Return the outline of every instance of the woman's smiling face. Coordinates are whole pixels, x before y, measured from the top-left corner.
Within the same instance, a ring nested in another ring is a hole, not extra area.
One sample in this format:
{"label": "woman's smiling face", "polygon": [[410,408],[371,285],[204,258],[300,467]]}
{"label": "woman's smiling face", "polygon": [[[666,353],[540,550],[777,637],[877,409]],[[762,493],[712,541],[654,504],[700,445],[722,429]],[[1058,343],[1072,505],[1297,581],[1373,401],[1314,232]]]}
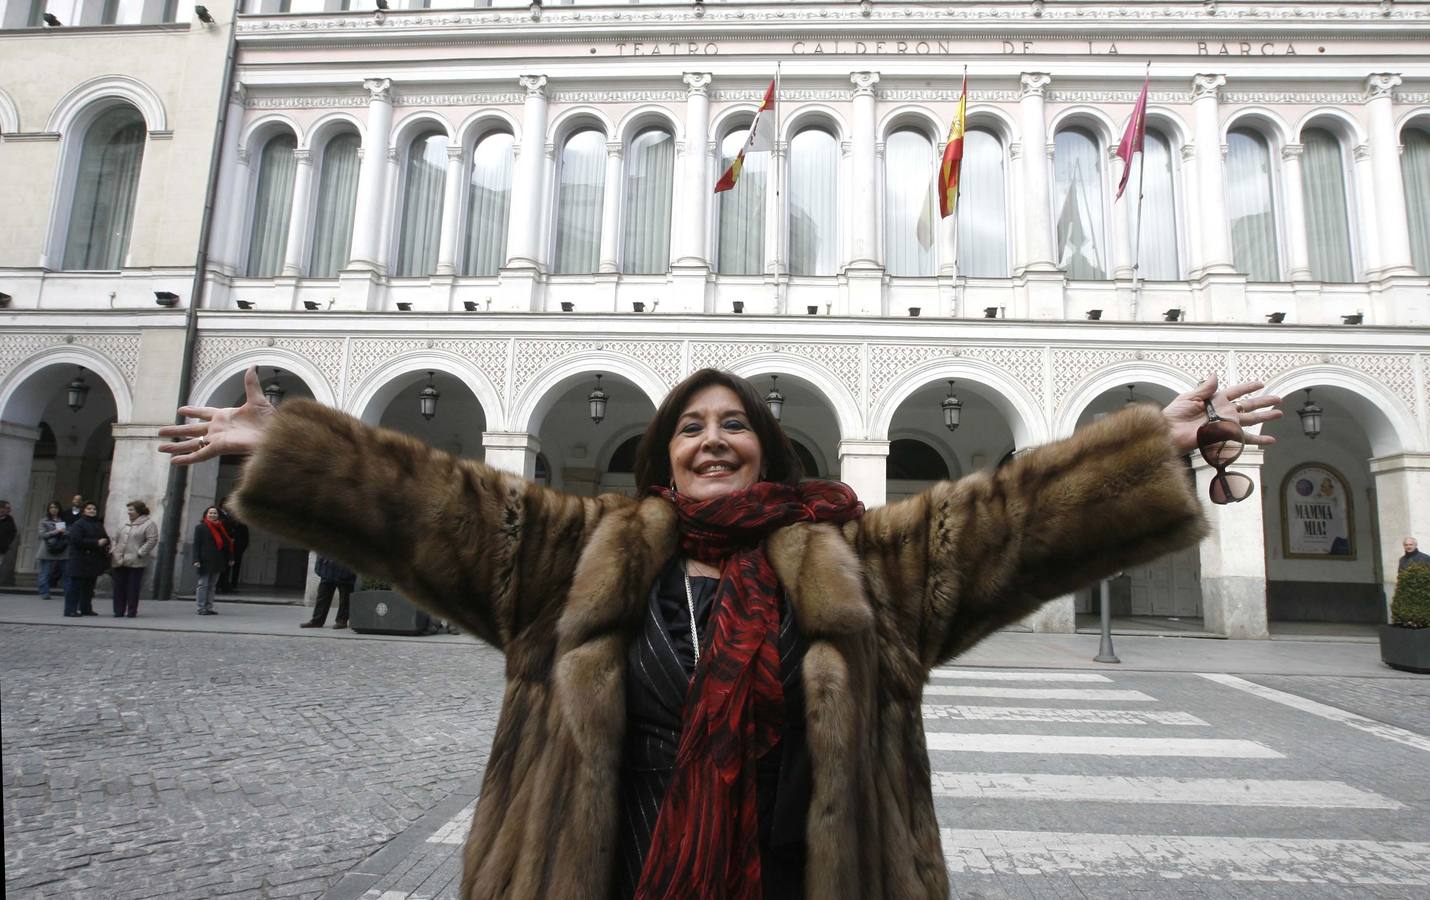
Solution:
{"label": "woman's smiling face", "polygon": [[704,500],[741,490],[752,485],[762,476],[763,462],[762,448],[738,396],[729,388],[717,384],[705,388],[694,394],[681,414],[669,445],[670,465],[676,491],[684,496],[696,500]]}

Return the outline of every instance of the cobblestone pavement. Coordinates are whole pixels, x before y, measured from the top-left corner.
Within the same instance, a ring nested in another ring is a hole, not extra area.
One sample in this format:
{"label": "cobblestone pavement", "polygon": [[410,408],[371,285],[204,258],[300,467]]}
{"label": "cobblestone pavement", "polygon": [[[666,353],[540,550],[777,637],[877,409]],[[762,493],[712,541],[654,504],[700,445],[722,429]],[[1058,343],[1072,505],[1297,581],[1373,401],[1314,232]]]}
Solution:
{"label": "cobblestone pavement", "polygon": [[15,626],[0,626],[0,728],[2,740],[6,890],[9,897],[171,898],[316,896],[482,770],[501,698],[502,659],[474,643],[429,646],[407,643]]}
{"label": "cobblestone pavement", "polygon": [[[500,699],[501,658],[475,644],[315,640],[300,637],[171,633],[0,625],[0,724],[3,728],[6,887],[10,896],[139,897],[321,897],[325,900],[449,900],[456,897],[460,853]],[[1430,895],[1430,735],[1426,679],[1368,678],[951,667],[935,672],[924,699],[938,817],[955,896],[962,898],[1418,898]]]}

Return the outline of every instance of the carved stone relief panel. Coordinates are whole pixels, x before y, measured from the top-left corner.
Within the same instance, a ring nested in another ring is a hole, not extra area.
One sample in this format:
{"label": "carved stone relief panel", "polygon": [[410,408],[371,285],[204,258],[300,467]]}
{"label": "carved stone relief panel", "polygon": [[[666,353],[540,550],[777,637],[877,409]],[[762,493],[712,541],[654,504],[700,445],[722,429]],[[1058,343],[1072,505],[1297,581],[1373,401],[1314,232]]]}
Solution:
{"label": "carved stone relief panel", "polygon": [[1224,380],[1229,370],[1229,360],[1226,352],[1185,349],[1167,349],[1140,350],[1134,347],[1104,350],[1054,349],[1052,362],[1053,382],[1053,406],[1058,409],[1076,386],[1099,371],[1121,363],[1133,361],[1147,361],[1171,367],[1183,373],[1194,382],[1208,374],[1215,373],[1219,379]]}
{"label": "carved stone relief panel", "polygon": [[890,345],[878,344],[870,347],[870,404],[875,406],[879,398],[900,375],[919,365],[936,360],[976,359],[1003,370],[1025,387],[1041,403],[1044,391],[1044,381],[1041,349],[1033,347],[976,347],[941,345]]}
{"label": "carved stone relief panel", "polygon": [[598,350],[632,358],[652,369],[667,387],[672,386],[681,379],[681,343],[674,341],[594,341],[519,339],[516,344],[512,395],[516,396],[543,370],[565,356]]}
{"label": "carved stone relief panel", "polygon": [[0,376],[8,374],[30,357],[50,347],[68,345],[81,346],[104,355],[121,373],[132,388],[136,380],[140,342],[139,333],[111,334],[81,333],[67,334],[53,331],[52,333],[11,333],[0,335]]}
{"label": "carved stone relief panel", "polygon": [[1407,354],[1268,352],[1238,352],[1237,357],[1239,378],[1246,381],[1267,381],[1281,374],[1299,368],[1317,365],[1339,366],[1361,373],[1384,385],[1418,417],[1423,413],[1417,408],[1413,357]]}
{"label": "carved stone relief panel", "polygon": [[311,362],[321,373],[336,394],[342,368],[343,350],[343,339],[336,337],[300,337],[255,335],[233,336],[200,335],[197,342],[193,379],[196,384],[210,372],[221,366],[225,360],[260,349],[271,348],[290,352]]}
{"label": "carved stone relief panel", "polygon": [[504,385],[507,345],[507,340],[490,339],[419,338],[361,338],[353,340],[348,365],[346,394],[350,397],[353,390],[372,372],[388,361],[402,355],[429,350],[453,354],[470,362],[489,380],[500,396]]}

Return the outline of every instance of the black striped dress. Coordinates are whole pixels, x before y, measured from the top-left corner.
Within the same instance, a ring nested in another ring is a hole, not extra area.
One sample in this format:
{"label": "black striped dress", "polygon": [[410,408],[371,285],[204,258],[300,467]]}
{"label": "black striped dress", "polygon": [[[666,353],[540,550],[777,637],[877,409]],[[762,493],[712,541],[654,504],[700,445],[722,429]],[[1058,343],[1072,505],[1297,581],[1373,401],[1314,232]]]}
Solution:
{"label": "black striped dress", "polygon": [[[633,898],[663,798],[673,778],[684,704],[695,665],[681,560],[675,560],[663,570],[651,592],[641,631],[629,651],[626,685],[627,725],[622,769],[620,830],[613,897],[622,900]],[[810,791],[810,771],[805,739],[800,665],[806,648],[787,600],[782,601],[779,647],[785,704],[785,726],[781,740],[757,763],[757,796],[762,876],[765,900],[796,900],[803,896],[804,834]],[[717,579],[692,577],[691,587],[703,655],[708,644],[708,625]]]}

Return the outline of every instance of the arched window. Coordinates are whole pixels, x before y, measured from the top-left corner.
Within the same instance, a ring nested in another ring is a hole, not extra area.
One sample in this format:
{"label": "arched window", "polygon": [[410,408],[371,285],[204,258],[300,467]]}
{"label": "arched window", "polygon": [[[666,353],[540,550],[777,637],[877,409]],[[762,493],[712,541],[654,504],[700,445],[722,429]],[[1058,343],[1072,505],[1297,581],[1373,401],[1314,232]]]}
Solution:
{"label": "arched window", "polygon": [[[764,265],[765,207],[766,189],[770,152],[746,154],[735,188],[716,195],[719,206],[719,222],[716,271],[723,274],[740,275],[757,275],[762,273]],[[724,172],[733,162],[749,136],[748,127],[728,133],[722,142],[720,171]]]}
{"label": "arched window", "polygon": [[146,134],[145,124],[139,112],[131,106],[121,105],[103,112],[89,125],[82,142],[63,258],[63,268],[73,270],[112,270],[122,268],[129,241]]}
{"label": "arched window", "polygon": [[605,137],[601,132],[587,129],[574,133],[564,143],[561,154],[557,204],[557,224],[553,271],[558,274],[583,274],[597,272],[599,259],[606,156]]}
{"label": "arched window", "polygon": [[435,271],[438,256],[447,155],[447,137],[443,132],[426,131],[414,138],[408,147],[403,191],[402,212],[395,276],[417,276],[428,275]]}
{"label": "arched window", "polygon": [[674,141],[672,133],[660,128],[653,128],[641,132],[630,142],[626,159],[624,200],[623,271],[634,274],[650,274],[663,273],[669,271],[672,193],[674,165]]}
{"label": "arched window", "polygon": [[1302,135],[1303,152],[1302,179],[1308,247],[1312,274],[1315,279],[1327,282],[1351,282],[1355,280],[1350,237],[1346,167],[1341,143],[1332,133],[1320,128],[1306,128]]}
{"label": "arched window", "polygon": [[247,262],[245,274],[251,277],[274,277],[282,271],[290,223],[290,214],[296,165],[296,139],[290,132],[274,136],[266,142],[260,154]]}
{"label": "arched window", "polygon": [[359,138],[354,132],[347,132],[330,139],[323,150],[314,222],[309,276],[321,278],[333,278],[348,263],[356,204],[359,167]]}
{"label": "arched window", "polygon": [[896,439],[891,441],[889,454],[886,465],[887,478],[894,480],[935,481],[949,479],[949,470],[946,462],[940,453],[930,445],[920,440],[912,439]]}
{"label": "arched window", "polygon": [[1416,271],[1423,275],[1430,275],[1430,132],[1414,126],[1403,131],[1404,149],[1401,160],[1406,199],[1412,258]]}
{"label": "arched window", "polygon": [[929,223],[939,222],[934,193],[930,188],[934,165],[933,145],[925,134],[913,128],[901,128],[888,135],[885,145],[885,269],[892,276],[930,276],[934,274],[935,241],[926,236],[928,246],[919,240],[918,230],[920,219],[926,217]]}
{"label": "arched window", "polygon": [[801,464],[802,478],[807,479],[816,479],[822,477],[814,456],[804,444],[797,440],[790,438],[790,444]]}
{"label": "arched window", "polygon": [[974,277],[1005,277],[1009,275],[1008,264],[1005,159],[1003,144],[996,135],[984,129],[972,128],[965,131],[964,150],[957,215],[958,223],[958,264],[961,274]]}
{"label": "arched window", "polygon": [[1091,132],[1079,127],[1067,127],[1056,133],[1054,154],[1056,237],[1059,266],[1075,279],[1102,279],[1107,277],[1104,219],[1102,163],[1098,142]]}
{"label": "arched window", "polygon": [[[1149,127],[1145,133],[1142,159],[1134,157],[1127,188],[1120,203],[1125,203],[1131,243],[1138,262],[1138,275],[1149,280],[1171,281],[1181,278],[1177,239],[1178,231],[1171,143],[1160,131]],[[1142,195],[1141,205],[1142,221],[1138,222],[1138,192]]]}
{"label": "arched window", "polygon": [[838,264],[837,198],[838,182],[839,146],[833,135],[821,128],[808,128],[796,134],[790,144],[789,235],[790,272],[794,275],[834,275]]}
{"label": "arched window", "polygon": [[1262,133],[1250,128],[1234,128],[1228,134],[1225,184],[1227,213],[1230,220],[1234,261],[1237,269],[1247,274],[1249,280],[1260,282],[1280,280],[1280,266],[1277,245],[1277,226],[1272,189],[1273,179],[1269,147]]}
{"label": "arched window", "polygon": [[506,243],[513,173],[514,141],[512,134],[504,132],[492,132],[479,139],[474,148],[468,188],[468,210],[463,275],[495,276],[506,259]]}

